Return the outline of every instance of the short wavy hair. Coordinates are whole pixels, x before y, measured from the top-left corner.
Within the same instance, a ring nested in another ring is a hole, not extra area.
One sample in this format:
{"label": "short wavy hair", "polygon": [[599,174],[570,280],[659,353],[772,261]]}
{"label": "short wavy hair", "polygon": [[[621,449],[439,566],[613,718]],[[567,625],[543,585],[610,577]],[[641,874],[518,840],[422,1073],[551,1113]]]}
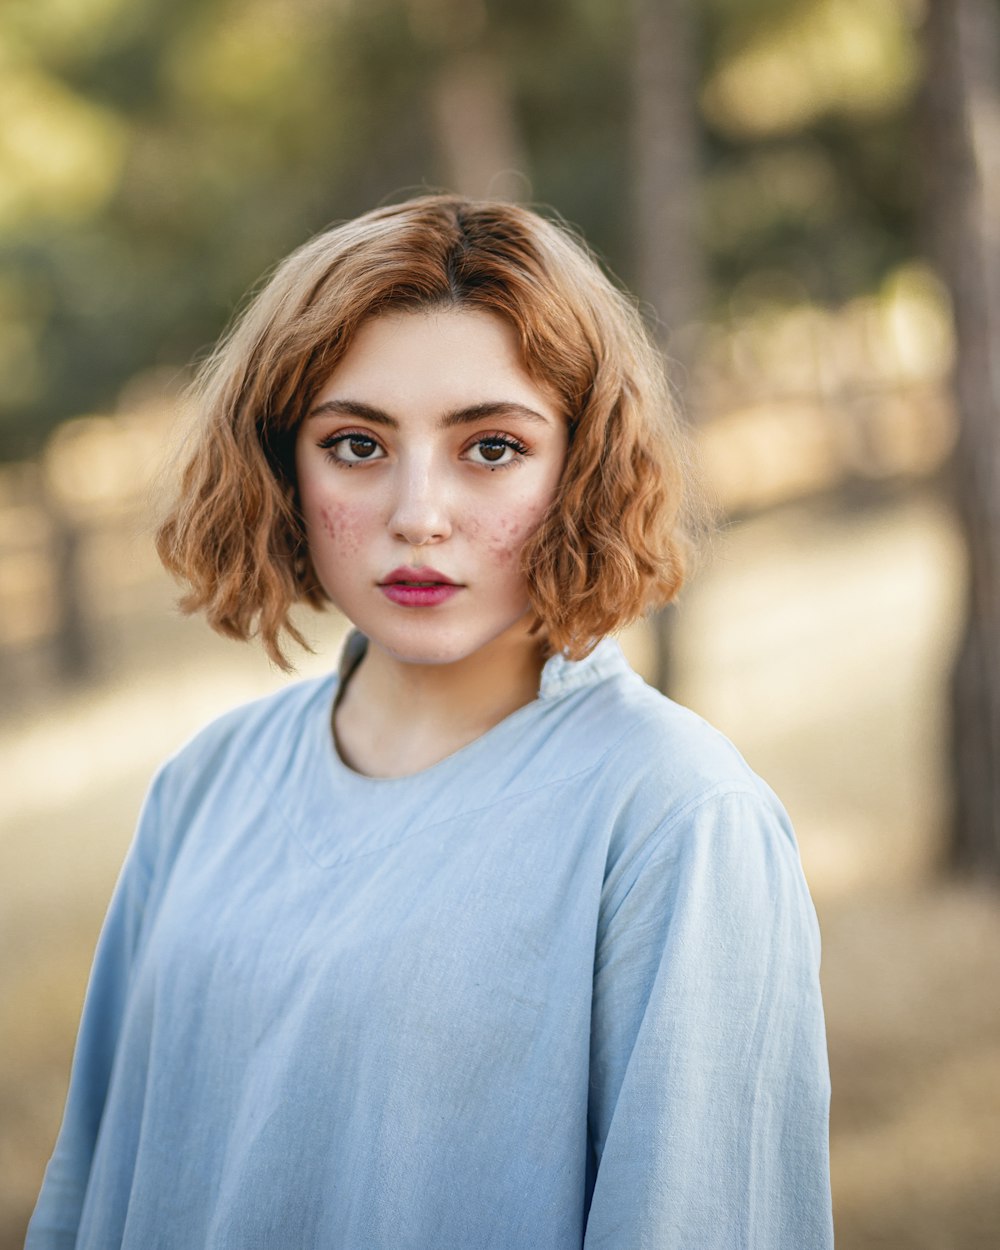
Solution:
{"label": "short wavy hair", "polygon": [[520,557],[535,625],[549,650],[582,659],[600,639],[674,598],[684,579],[694,531],[689,457],[659,353],[633,302],[610,281],[588,250],[568,229],[518,205],[428,194],[368,213],[316,236],[282,262],[257,292],[199,371],[191,388],[195,421],[176,496],[156,535],[157,552],[167,569],[189,588],[179,603],[185,612],[204,611],[214,630],[240,640],[258,635],[273,662],[288,670],[283,635],[307,645],[288,615],[296,602],[322,608],[327,600],[310,561],[295,482],[294,441],[299,424],[363,322],[384,312],[440,308],[487,309],[515,327],[527,373],[559,396],[570,431],[569,451],[555,498]]}

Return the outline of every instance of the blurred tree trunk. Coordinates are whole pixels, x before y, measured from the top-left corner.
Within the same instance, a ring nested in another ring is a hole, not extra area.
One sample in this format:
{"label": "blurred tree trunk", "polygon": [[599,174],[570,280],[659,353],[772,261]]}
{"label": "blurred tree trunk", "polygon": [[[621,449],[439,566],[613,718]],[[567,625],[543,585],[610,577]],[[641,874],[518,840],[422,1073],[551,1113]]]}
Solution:
{"label": "blurred tree trunk", "polygon": [[490,35],[485,7],[476,0],[408,0],[414,36],[435,52],[436,66],[429,83],[430,106],[448,188],[474,198],[523,199],[527,186],[527,163],[519,132],[508,73]]}
{"label": "blurred tree trunk", "polygon": [[[656,311],[659,343],[668,357],[668,369],[676,392],[683,402],[687,377],[696,349],[694,324],[704,309],[705,276],[699,226],[701,158],[697,89],[699,79],[695,16],[690,0],[633,0],[634,34],[633,71],[633,145],[636,283],[640,296]],[[654,624],[655,652],[654,684],[665,692],[670,681],[671,613],[661,612]]]}
{"label": "blurred tree trunk", "polygon": [[967,546],[969,583],[966,625],[952,680],[952,760],[955,803],[950,855],[953,866],[964,872],[1000,879],[1000,354],[1000,11],[993,0],[930,0],[925,31],[926,87],[923,114],[926,144],[927,204],[930,249],[951,292],[957,341],[954,386],[959,415],[959,433],[954,459],[954,498]]}

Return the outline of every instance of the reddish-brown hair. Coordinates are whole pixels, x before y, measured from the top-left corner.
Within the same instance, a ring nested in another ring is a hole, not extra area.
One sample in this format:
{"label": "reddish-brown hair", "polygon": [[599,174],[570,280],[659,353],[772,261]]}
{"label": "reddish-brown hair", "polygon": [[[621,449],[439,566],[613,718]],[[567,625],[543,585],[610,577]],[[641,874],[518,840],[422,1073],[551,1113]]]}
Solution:
{"label": "reddish-brown hair", "polygon": [[558,395],[571,430],[570,448],[555,500],[521,555],[530,601],[549,648],[580,659],[603,637],[674,597],[683,580],[690,543],[687,458],[658,354],[633,304],[611,283],[586,249],[567,230],[520,206],[435,194],[379,209],[317,236],[286,259],[259,291],[201,369],[192,388],[196,425],[175,504],[157,532],[157,549],[165,566],[190,588],[180,603],[185,611],[203,610],[215,630],[241,640],[258,634],[273,661],[288,669],[280,635],[304,642],[288,616],[296,601],[321,607],[326,599],[311,566],[296,494],[293,451],[296,429],[362,323],[379,313],[445,306],[488,310],[505,318],[516,330],[527,372]]}

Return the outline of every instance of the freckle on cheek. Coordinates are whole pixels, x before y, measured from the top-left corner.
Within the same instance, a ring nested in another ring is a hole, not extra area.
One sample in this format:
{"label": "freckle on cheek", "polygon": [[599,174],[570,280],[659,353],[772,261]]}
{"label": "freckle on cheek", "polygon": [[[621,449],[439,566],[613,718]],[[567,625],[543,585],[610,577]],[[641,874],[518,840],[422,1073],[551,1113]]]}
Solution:
{"label": "freckle on cheek", "polygon": [[361,530],[357,519],[347,507],[328,505],[320,509],[323,530],[338,546],[344,555],[355,555],[360,548]]}
{"label": "freckle on cheek", "polygon": [[524,543],[534,530],[537,523],[533,518],[527,517],[512,518],[508,517],[497,518],[492,528],[493,531],[487,542],[490,554],[500,562],[508,564],[519,558]]}

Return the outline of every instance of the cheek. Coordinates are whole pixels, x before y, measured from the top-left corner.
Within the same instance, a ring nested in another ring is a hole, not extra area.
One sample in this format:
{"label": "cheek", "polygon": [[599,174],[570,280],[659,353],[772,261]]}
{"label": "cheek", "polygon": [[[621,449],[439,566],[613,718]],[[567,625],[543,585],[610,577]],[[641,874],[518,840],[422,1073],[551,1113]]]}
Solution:
{"label": "cheek", "polygon": [[519,509],[501,511],[492,516],[482,517],[474,522],[474,538],[483,544],[492,560],[504,566],[516,564],[524,544],[538,526],[545,512],[545,506],[534,506],[527,504]]}
{"label": "cheek", "polygon": [[314,526],[319,531],[316,537],[321,546],[332,546],[340,556],[355,556],[361,548],[366,530],[366,517],[364,509],[344,504],[324,503],[318,509],[318,514],[314,519]]}
{"label": "cheek", "polygon": [[527,534],[524,525],[519,523],[514,517],[499,517],[485,540],[490,555],[499,562],[506,565],[514,562],[519,553]]}

